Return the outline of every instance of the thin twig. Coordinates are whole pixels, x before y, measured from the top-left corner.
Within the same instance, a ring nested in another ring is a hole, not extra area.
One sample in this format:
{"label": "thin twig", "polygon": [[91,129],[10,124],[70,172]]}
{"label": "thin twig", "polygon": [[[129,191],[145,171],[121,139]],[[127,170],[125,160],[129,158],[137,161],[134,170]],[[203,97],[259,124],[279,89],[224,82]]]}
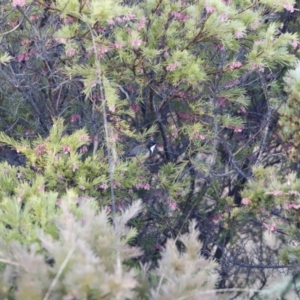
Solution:
{"label": "thin twig", "polygon": [[19,263],[18,263],[8,260],[0,258],[0,262],[7,264],[14,265],[15,266],[19,266]]}
{"label": "thin twig", "polygon": [[43,299],[44,300],[48,300],[51,293],[58,281],[58,280],[66,266],[72,255],[75,249],[75,245],[73,245],[73,246],[69,251],[66,257],[52,282],[48,290],[48,291]]}

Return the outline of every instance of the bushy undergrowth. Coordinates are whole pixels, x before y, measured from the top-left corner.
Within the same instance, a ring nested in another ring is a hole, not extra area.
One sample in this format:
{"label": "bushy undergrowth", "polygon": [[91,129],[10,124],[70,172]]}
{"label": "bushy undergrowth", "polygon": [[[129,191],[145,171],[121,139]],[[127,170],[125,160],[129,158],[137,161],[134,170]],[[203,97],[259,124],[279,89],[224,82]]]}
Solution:
{"label": "bushy undergrowth", "polygon": [[[299,36],[291,28],[298,32],[299,4],[292,0],[196,0],[115,0],[2,0],[0,12],[0,131],[0,154],[7,162],[11,161],[5,150],[10,147],[22,155],[26,163],[14,167],[5,162],[0,165],[1,298],[11,299],[200,299],[227,296],[231,287],[232,298],[240,296],[282,297],[293,286],[296,291],[300,255],[298,249],[300,220],[299,141],[299,85],[300,64],[296,62],[300,52]],[[156,141],[156,150],[146,162],[139,157],[125,158],[122,154],[137,145],[146,145],[147,140]],[[279,288],[260,293],[274,273],[285,269],[290,276]],[[282,245],[275,250],[270,248],[262,237],[268,232]]]}
{"label": "bushy undergrowth", "polygon": [[[63,134],[63,122],[58,119],[48,138],[29,141],[16,141],[1,133],[0,137],[2,142],[20,151],[26,158],[26,166],[10,166],[5,162],[0,164],[1,174],[0,233],[0,299],[32,300],[39,299],[90,299],[162,299],[223,299],[230,290],[225,291],[225,295],[217,294],[218,275],[216,263],[200,255],[203,245],[199,239],[200,233],[197,229],[197,221],[190,221],[188,232],[167,240],[164,247],[159,248],[159,258],[156,264],[141,263],[141,259],[143,252],[136,241],[139,231],[139,222],[137,217],[144,216],[143,211],[147,209],[136,192],[131,194],[132,200],[114,213],[108,191],[106,195],[99,193],[97,198],[86,196],[92,186],[86,189],[78,188],[79,182],[82,178],[80,170],[89,168],[95,178],[105,178],[109,176],[103,172],[106,163],[97,157],[84,156],[80,149],[84,144],[75,142],[82,137],[86,143],[89,138],[82,130],[70,135]],[[282,288],[263,291],[265,299],[290,288],[288,279]],[[254,294],[252,290],[244,289],[243,294]],[[114,187],[117,196],[123,188]],[[47,151],[37,152],[41,144]],[[124,162],[124,166],[130,167],[130,163]],[[71,168],[73,175],[68,177]],[[72,169],[75,164],[80,168]],[[240,215],[246,210],[240,210]]]}
{"label": "bushy undergrowth", "polygon": [[[38,300],[43,299],[201,299],[212,299],[217,276],[213,271],[215,264],[199,256],[201,245],[198,240],[198,232],[195,228],[195,222],[190,222],[190,233],[182,236],[179,240],[183,243],[185,250],[180,253],[177,248],[174,240],[168,241],[162,255],[158,268],[150,271],[144,266],[140,270],[129,263],[133,259],[137,260],[141,252],[138,248],[129,245],[136,235],[136,230],[127,226],[128,221],[139,213],[142,208],[141,201],[135,201],[127,209],[113,217],[107,209],[98,210],[98,203],[91,198],[81,199],[71,192],[59,199],[57,194],[46,192],[37,197],[30,198],[24,208],[19,207],[19,214],[15,219],[16,223],[6,224],[1,217],[1,246],[0,299]],[[28,208],[33,202],[48,202],[49,211],[55,212],[49,218],[48,224],[39,224],[26,218],[36,213]],[[17,223],[23,231],[23,235],[31,236],[32,243],[28,239],[23,241],[12,240],[8,242],[6,238],[14,231]],[[15,198],[5,200],[12,203],[17,207],[19,201]],[[205,297],[202,293],[207,290],[211,291]],[[13,212],[6,211],[8,215]]]}

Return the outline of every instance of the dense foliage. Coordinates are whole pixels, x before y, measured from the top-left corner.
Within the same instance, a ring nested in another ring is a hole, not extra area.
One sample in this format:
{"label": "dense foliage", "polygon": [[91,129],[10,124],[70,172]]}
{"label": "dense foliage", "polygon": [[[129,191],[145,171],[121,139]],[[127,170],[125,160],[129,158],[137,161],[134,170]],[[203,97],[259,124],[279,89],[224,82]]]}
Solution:
{"label": "dense foliage", "polygon": [[[4,162],[0,166],[0,220],[2,265],[3,297],[14,299],[100,299],[163,299],[212,297],[218,289],[234,295],[246,292],[260,297],[259,289],[265,289],[264,299],[275,293],[283,295],[294,289],[297,293],[300,256],[298,248],[299,238],[300,181],[298,173],[300,65],[297,61],[299,45],[297,27],[299,13],[293,1],[208,0],[92,1],[71,0],[3,1],[0,12],[0,131],[1,154]],[[154,154],[148,159],[124,157],[127,150],[153,139],[158,143]],[[283,270],[291,276],[278,288],[268,289],[272,278]],[[204,274],[207,267],[210,271],[208,281]],[[31,285],[33,294],[26,293]]]}

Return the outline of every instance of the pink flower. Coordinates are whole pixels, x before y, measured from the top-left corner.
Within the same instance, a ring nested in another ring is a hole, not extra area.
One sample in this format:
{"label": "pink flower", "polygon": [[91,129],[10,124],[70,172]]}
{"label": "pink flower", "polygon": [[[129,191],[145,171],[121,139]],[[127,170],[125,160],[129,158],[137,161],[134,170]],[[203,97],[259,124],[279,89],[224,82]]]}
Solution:
{"label": "pink flower", "polygon": [[41,144],[40,144],[36,146],[36,150],[35,151],[36,155],[41,155],[46,152],[47,152],[47,148],[45,144],[43,143]]}
{"label": "pink flower", "polygon": [[112,19],[108,19],[107,22],[109,25],[114,25],[115,23],[116,22]]}
{"label": "pink flower", "polygon": [[57,174],[57,178],[61,181],[65,180],[64,179],[64,176],[60,174]]}
{"label": "pink flower", "polygon": [[85,146],[83,146],[82,148],[81,146],[79,153],[80,151],[80,154],[86,153],[88,150],[89,149]]}
{"label": "pink flower", "polygon": [[125,22],[128,21],[130,21],[130,17],[128,16],[123,16],[122,20]]}
{"label": "pink flower", "polygon": [[89,142],[89,136],[87,135],[83,135],[79,137],[79,141],[82,141]]}
{"label": "pink flower", "polygon": [[226,48],[221,44],[216,44],[215,47],[215,49],[219,50],[223,50]]}
{"label": "pink flower", "polygon": [[128,20],[132,20],[136,19],[136,15],[134,14],[130,14],[128,15],[127,16]]}
{"label": "pink flower", "polygon": [[144,186],[145,191],[146,190],[150,190],[150,184],[148,183],[147,182]]}
{"label": "pink flower", "polygon": [[72,170],[74,172],[80,168],[76,165],[73,165]]}
{"label": "pink flower", "polygon": [[104,189],[104,190],[108,189],[109,186],[105,183],[104,183],[100,185],[99,188]]}
{"label": "pink flower", "polygon": [[245,205],[249,205],[251,201],[249,198],[243,198],[241,202],[241,203]]}
{"label": "pink flower", "polygon": [[224,210],[226,212],[230,212],[231,211],[231,207],[229,205],[225,205]]}
{"label": "pink flower", "polygon": [[35,134],[35,132],[28,129],[25,131],[25,135],[30,135]]}
{"label": "pink flower", "polygon": [[173,15],[175,19],[179,21],[184,21],[189,18],[189,15],[187,14],[185,14],[175,11],[173,12],[172,13],[172,17]]}
{"label": "pink flower", "polygon": [[219,17],[220,21],[223,22],[227,21],[228,19],[228,15],[226,13],[222,13]]}
{"label": "pink flower", "polygon": [[263,223],[263,227],[264,227],[270,231],[271,232],[273,232],[277,230],[276,227],[276,225],[273,221],[273,223],[269,225],[270,224]]}
{"label": "pink flower", "polygon": [[97,46],[97,50],[96,52],[97,58],[103,58],[105,53],[109,52],[110,49],[107,47],[103,46],[99,46],[98,48]]}
{"label": "pink flower", "polygon": [[122,186],[120,182],[115,180],[114,181],[114,187],[121,187]]}
{"label": "pink flower", "polygon": [[8,24],[12,27],[13,27],[17,26],[20,22],[21,21],[17,18],[13,18],[15,19],[10,19],[8,22]]}
{"label": "pink flower", "polygon": [[263,208],[260,208],[261,213],[263,214],[267,214],[268,213],[265,207],[261,207]]}
{"label": "pink flower", "polygon": [[114,113],[116,108],[113,104],[112,106],[109,106],[108,108],[110,112]]}
{"label": "pink flower", "polygon": [[179,112],[178,111],[178,115],[180,119],[187,120],[191,118],[193,116],[191,114]]}
{"label": "pink flower", "polygon": [[282,191],[280,190],[276,190],[271,192],[267,192],[264,194],[268,194],[276,196],[282,195],[286,194]]}
{"label": "pink flower", "polygon": [[26,4],[25,0],[13,0],[12,4],[15,8],[17,6],[22,7],[26,5]]}
{"label": "pink flower", "polygon": [[69,16],[67,17],[63,20],[64,24],[71,24],[74,20],[75,19]]}
{"label": "pink flower", "polygon": [[111,116],[110,115],[109,120],[116,122],[120,122],[121,120],[121,118],[117,116]]}
{"label": "pink flower", "polygon": [[55,39],[58,43],[65,44],[67,40],[64,38],[55,38]]}
{"label": "pink flower", "polygon": [[95,28],[97,32],[98,33],[102,34],[106,32],[104,31],[106,31],[104,27],[98,26],[95,27]]}
{"label": "pink flower", "polygon": [[140,18],[137,24],[137,27],[139,30],[145,27],[146,19],[144,16]]}
{"label": "pink flower", "polygon": [[105,54],[103,53],[107,53],[110,49],[107,47],[99,47],[98,49],[101,53]]}
{"label": "pink flower", "polygon": [[242,38],[244,35],[245,34],[241,31],[238,31],[235,33],[235,37],[238,39]]}
{"label": "pink flower", "polygon": [[218,105],[221,107],[223,107],[227,105],[228,104],[228,100],[226,98],[222,97],[218,97],[217,100]]}
{"label": "pink flower", "polygon": [[151,187],[149,183],[144,184],[142,183],[138,183],[134,185],[136,186],[135,187],[138,189],[141,189],[150,190]]}
{"label": "pink flower", "polygon": [[243,114],[247,114],[247,110],[243,105],[239,110],[238,112]]}
{"label": "pink flower", "polygon": [[286,205],[286,209],[290,209],[293,208],[297,210],[300,208],[300,204],[291,203]]}
{"label": "pink flower", "polygon": [[255,44],[260,45],[264,43],[264,40],[262,39],[258,39],[260,40],[257,40],[253,43]]}
{"label": "pink flower", "polygon": [[232,62],[229,66],[229,69],[232,70],[233,70],[242,66],[242,63],[238,61],[234,61],[236,62]]}
{"label": "pink flower", "polygon": [[207,13],[214,13],[216,10],[216,8],[209,6],[207,6],[206,9]]}
{"label": "pink flower", "polygon": [[251,70],[258,70],[260,72],[264,72],[264,67],[258,64],[259,63],[254,63],[251,68]]}
{"label": "pink flower", "polygon": [[123,44],[119,43],[114,43],[113,46],[117,49],[122,49],[123,48]]}
{"label": "pink flower", "polygon": [[166,69],[168,71],[172,71],[176,69],[179,64],[176,60],[175,62],[167,66]]}
{"label": "pink flower", "polygon": [[141,183],[137,183],[136,185],[135,183],[135,187],[138,189],[140,189],[143,185]]}
{"label": "pink flower", "polygon": [[172,128],[171,135],[172,133],[172,136],[176,138],[177,137],[178,137],[179,132],[178,128]]}
{"label": "pink flower", "polygon": [[240,83],[240,80],[236,79],[236,80],[228,82],[225,84],[225,87],[229,88],[234,86]]}
{"label": "pink flower", "polygon": [[105,205],[104,208],[107,212],[110,212],[111,211],[111,207],[107,205]]}
{"label": "pink flower", "polygon": [[295,9],[293,5],[289,4],[284,4],[283,7],[287,10],[291,12],[294,12]]}
{"label": "pink flower", "polygon": [[254,21],[250,23],[250,29],[255,30],[260,26],[260,24],[259,20],[254,20]]}
{"label": "pink flower", "polygon": [[222,218],[222,214],[221,213],[217,213],[219,214],[214,215],[212,219],[213,219],[213,221],[217,222],[218,221]]}
{"label": "pink flower", "polygon": [[70,116],[72,117],[70,118],[72,123],[73,123],[80,120],[80,115],[78,114],[74,114]]}
{"label": "pink flower", "polygon": [[[198,132],[193,132],[193,137],[194,139],[198,139],[205,140],[206,138],[206,136],[202,134],[201,134]],[[178,134],[177,132],[177,134],[176,137]],[[178,130],[177,131],[178,133]]]}
{"label": "pink flower", "polygon": [[135,38],[131,40],[131,45],[135,48],[137,48],[141,46],[142,44],[142,40]]}
{"label": "pink flower", "polygon": [[234,132],[242,132],[244,128],[243,126],[235,126],[234,128]]}
{"label": "pink flower", "polygon": [[140,110],[140,108],[138,104],[134,103],[132,103],[130,107],[135,113],[139,112]]}
{"label": "pink flower", "polygon": [[26,51],[26,53],[22,53],[18,54],[17,59],[18,62],[20,62],[29,60],[29,55]]}
{"label": "pink flower", "polygon": [[295,195],[299,196],[300,194],[299,192],[294,190],[291,190],[287,193],[291,195]]}
{"label": "pink flower", "polygon": [[122,22],[126,22],[136,19],[136,15],[134,14],[128,14],[130,15],[126,15],[122,17],[116,17],[115,20],[120,23]]}
{"label": "pink flower", "polygon": [[62,151],[66,154],[67,154],[71,151],[71,147],[67,145],[63,145],[62,147]]}
{"label": "pink flower", "polygon": [[40,15],[41,14],[34,14],[29,17],[30,21],[34,21],[38,19],[39,19]]}
{"label": "pink flower", "polygon": [[154,245],[154,250],[160,251],[163,250],[163,246],[157,243],[157,244]]}
{"label": "pink flower", "polygon": [[40,192],[44,192],[45,190],[44,186],[38,186],[37,188]]}
{"label": "pink flower", "polygon": [[176,202],[172,200],[169,199],[167,203],[171,211],[172,210],[173,211],[178,209],[178,206]]}
{"label": "pink flower", "polygon": [[71,48],[72,49],[67,49],[66,51],[66,55],[69,57],[71,57],[75,55],[76,54],[76,50]]}
{"label": "pink flower", "polygon": [[170,56],[168,52],[166,50],[163,55],[165,57],[163,58],[168,58]]}
{"label": "pink flower", "polygon": [[298,47],[299,43],[296,41],[292,41],[291,44],[294,49],[296,49]]}
{"label": "pink flower", "polygon": [[21,45],[27,45],[30,41],[27,39],[25,39],[21,41]]}

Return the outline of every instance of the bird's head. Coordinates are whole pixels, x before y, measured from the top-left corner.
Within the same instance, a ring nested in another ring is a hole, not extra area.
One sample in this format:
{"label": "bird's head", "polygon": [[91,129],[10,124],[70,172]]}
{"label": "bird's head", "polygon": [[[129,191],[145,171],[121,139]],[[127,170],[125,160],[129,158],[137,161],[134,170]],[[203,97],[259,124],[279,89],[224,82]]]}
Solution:
{"label": "bird's head", "polygon": [[138,156],[143,158],[146,159],[152,155],[154,151],[156,146],[156,142],[150,140],[145,144],[138,145],[136,146],[126,153],[126,156],[129,157],[134,157]]}

